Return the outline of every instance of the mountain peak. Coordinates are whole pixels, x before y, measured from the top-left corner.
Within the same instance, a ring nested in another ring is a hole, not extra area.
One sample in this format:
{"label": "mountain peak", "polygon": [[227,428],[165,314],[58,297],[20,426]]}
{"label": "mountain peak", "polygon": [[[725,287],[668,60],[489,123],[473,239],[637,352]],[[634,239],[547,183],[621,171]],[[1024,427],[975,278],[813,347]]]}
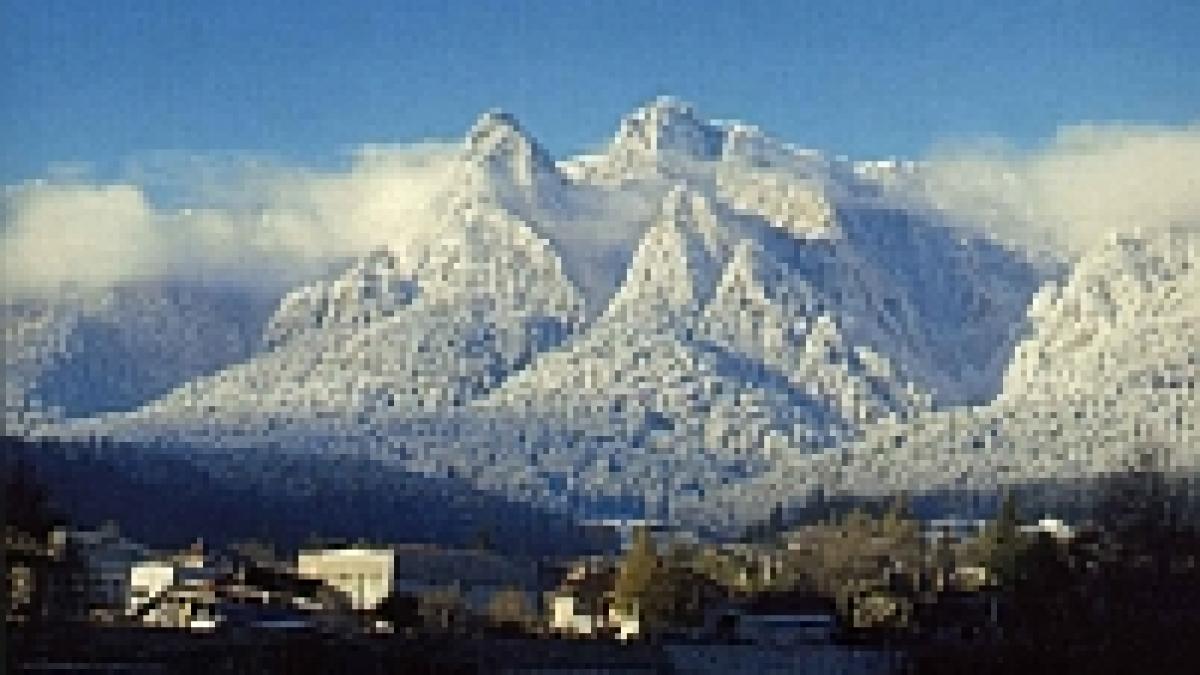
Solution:
{"label": "mountain peak", "polygon": [[622,119],[620,127],[613,142],[613,148],[620,153],[647,155],[675,154],[694,159],[718,159],[721,153],[722,131],[698,118],[693,106],[674,97],[661,96],[640,107]]}
{"label": "mountain peak", "polygon": [[695,216],[694,211],[698,208],[703,208],[702,196],[689,190],[685,184],[675,184],[667,193],[662,202],[660,213],[660,217],[666,220],[676,221],[681,220],[693,220]]}
{"label": "mountain peak", "polygon": [[635,114],[641,113],[645,114],[671,115],[695,117],[695,107],[690,103],[669,95],[660,95],[644,105],[639,107]]}
{"label": "mountain peak", "polygon": [[723,260],[729,253],[732,233],[720,223],[712,202],[703,192],[689,187],[685,182],[675,185],[664,198],[658,215],[658,220],[670,223],[672,227],[682,228],[690,237],[697,237],[713,260]]}
{"label": "mountain peak", "polygon": [[492,109],[483,113],[472,126],[465,140],[466,159],[470,164],[485,166],[510,178],[518,185],[529,187],[537,183],[539,175],[554,175],[556,171],[555,164],[548,154],[522,127],[513,115],[498,109]]}
{"label": "mountain peak", "polygon": [[762,259],[763,251],[761,244],[750,239],[741,239],[734,247],[725,269],[726,276],[741,283],[756,282],[764,276]]}
{"label": "mountain peak", "polygon": [[803,298],[789,296],[785,289],[781,297],[777,297],[782,281],[780,270],[767,262],[765,250],[759,242],[747,238],[740,240],[735,244],[721,273],[716,289],[714,302],[709,311],[716,311],[718,315],[726,317],[755,308],[761,308],[777,303],[773,311],[793,311],[788,305]]}
{"label": "mountain peak", "polygon": [[635,252],[623,284],[606,312],[609,316],[636,317],[640,320],[670,321],[699,309],[711,294],[716,282],[721,254],[717,224],[707,202],[702,196],[682,184],[673,188],[664,198],[660,212],[652,222]]}
{"label": "mountain peak", "polygon": [[468,133],[468,143],[473,144],[490,135],[498,133],[526,136],[521,125],[513,114],[498,108],[492,108],[483,112],[476,120]]}

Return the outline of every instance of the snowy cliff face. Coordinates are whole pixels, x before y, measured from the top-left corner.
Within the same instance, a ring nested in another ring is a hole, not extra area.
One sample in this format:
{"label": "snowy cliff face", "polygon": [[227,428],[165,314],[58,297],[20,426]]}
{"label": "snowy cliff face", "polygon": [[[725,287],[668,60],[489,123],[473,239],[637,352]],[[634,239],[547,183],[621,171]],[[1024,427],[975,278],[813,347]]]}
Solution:
{"label": "snowy cliff face", "polygon": [[1200,325],[1200,241],[1194,234],[1180,230],[1145,239],[1114,238],[1079,261],[1063,284],[1050,284],[1036,295],[1030,306],[1031,334],[1018,347],[1005,373],[1004,400],[1031,399],[1052,400],[1063,395],[1091,395],[1123,387],[1184,388],[1194,379],[1200,346],[1196,328]]}
{"label": "snowy cliff face", "polygon": [[[479,487],[579,513],[631,510],[676,518],[735,524],[819,485],[858,491],[1074,473],[1089,470],[1087,450],[1147,421],[1160,436],[1195,411],[1195,238],[1120,241],[1079,261],[1065,280],[1050,279],[1018,252],[914,209],[888,189],[891,181],[918,169],[902,163],[853,163],[794,148],[741,123],[705,121],[679,100],[661,98],[625,117],[605,153],[554,162],[509,114],[488,112],[471,128],[429,229],[437,236],[404,252],[370,251],[331,277],[293,290],[279,304],[256,348],[210,359],[228,367],[169,376],[176,388],[138,409],[53,427],[47,432],[149,441],[183,440],[221,447],[288,446],[322,463],[325,451],[360,452],[420,474],[466,478]],[[1030,457],[1029,438],[1053,439],[1054,453]]]}
{"label": "snowy cliff face", "polygon": [[198,422],[223,423],[226,414],[238,419],[278,413],[292,419],[317,413],[372,414],[395,409],[422,414],[460,406],[494,387],[545,349],[557,345],[579,327],[584,304],[546,243],[525,226],[499,212],[481,212],[454,227],[448,227],[441,238],[406,265],[388,252],[376,252],[353,265],[341,277],[292,292],[268,325],[268,350],[254,359],[182,389],[154,405],[163,415],[180,414]]}
{"label": "snowy cliff face", "polygon": [[[461,192],[470,192],[477,198],[493,200],[510,211],[527,214],[546,208],[561,208],[562,178],[553,160],[521,127],[514,116],[494,109],[482,115],[472,127],[463,143],[462,156],[455,179]],[[466,206],[459,201],[458,207]]]}
{"label": "snowy cliff face", "polygon": [[[1200,347],[1195,328],[1200,322],[1200,278],[1195,269],[1200,240],[1195,231],[1178,230],[1143,239],[1117,238],[1082,256],[1064,281],[1047,285],[1030,304],[1030,331],[1017,347],[1005,374],[1002,393],[985,405],[930,412],[904,422],[892,422],[868,428],[863,438],[844,447],[836,466],[824,466],[825,485],[852,492],[879,492],[896,489],[970,488],[984,491],[1002,484],[1084,476],[1127,468],[1140,451],[1164,452],[1169,467],[1193,470],[1200,466],[1197,385],[1200,380]],[[814,464],[793,461],[761,477],[760,489],[771,490],[814,473]]]}
{"label": "snowy cliff face", "polygon": [[624,280],[601,319],[601,323],[620,321],[632,323],[628,330],[652,331],[697,313],[714,290],[720,267],[727,255],[729,233],[722,228],[703,196],[677,186],[666,197],[659,212],[647,229],[632,257]]}
{"label": "snowy cliff face", "polygon": [[639,158],[652,160],[659,157],[675,155],[697,160],[711,160],[719,158],[722,147],[722,137],[718,130],[711,125],[697,118],[696,113],[690,105],[669,97],[660,97],[647,106],[640,108],[622,120],[609,153],[615,158]]}
{"label": "snowy cliff face", "polygon": [[278,347],[309,332],[338,326],[352,330],[386,320],[411,303],[416,295],[416,282],[403,266],[404,262],[387,250],[379,250],[361,259],[342,275],[332,281],[316,283],[296,290],[288,294],[268,322],[264,337],[264,345],[268,348]]}

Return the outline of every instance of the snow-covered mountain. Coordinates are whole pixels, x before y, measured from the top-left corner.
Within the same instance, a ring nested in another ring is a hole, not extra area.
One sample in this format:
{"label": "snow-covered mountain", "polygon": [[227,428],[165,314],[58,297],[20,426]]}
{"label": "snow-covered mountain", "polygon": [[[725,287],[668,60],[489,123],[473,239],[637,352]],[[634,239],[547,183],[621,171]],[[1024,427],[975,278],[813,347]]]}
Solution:
{"label": "snow-covered mountain", "polygon": [[[1112,430],[1150,425],[1157,436],[1182,425],[1194,436],[1196,336],[1195,237],[1185,232],[1165,240],[1121,240],[1074,263],[1067,276],[936,212],[917,209],[893,189],[896,177],[921,167],[902,163],[856,163],[793,147],[743,123],[705,121],[686,103],[663,97],[626,116],[604,152],[555,162],[510,114],[486,112],[469,131],[431,222],[412,224],[437,234],[416,249],[368,251],[334,275],[290,291],[265,323],[260,342],[154,382],[145,405],[98,405],[86,412],[120,411],[41,427],[35,433],[221,448],[282,447],[317,466],[351,454],[420,475],[467,480],[479,488],[574,513],[646,512],[705,525],[745,522],[817,485],[859,491],[1085,472],[1101,460],[1077,448],[1132,441]],[[1037,447],[1058,448],[1034,462]]]}
{"label": "snow-covered mountain", "polygon": [[102,291],[73,291],[49,298],[12,299],[3,305],[6,427],[11,433],[40,419],[77,418],[110,411],[135,409],[191,379],[215,371],[249,356],[254,350],[274,300],[257,294],[191,284],[143,282]]}
{"label": "snow-covered mountain", "polygon": [[[508,375],[525,367],[539,353],[562,342],[582,324],[585,304],[549,243],[526,221],[495,198],[499,194],[532,208],[556,185],[553,164],[541,157],[536,145],[525,139],[507,116],[488,112],[469,134],[463,158],[464,180],[457,191],[446,195],[440,236],[412,259],[404,260],[385,250],[370,253],[334,280],[318,282],[290,293],[267,325],[265,351],[258,358],[182,388],[152,406],[155,416],[197,416],[206,420],[226,414],[295,417],[321,413],[366,412],[391,409],[424,414],[459,407],[499,385]],[[480,182],[479,172],[493,180]]]}
{"label": "snow-covered mountain", "polygon": [[[1200,464],[1197,385],[1200,381],[1200,344],[1195,327],[1200,326],[1200,232],[1180,229],[1143,238],[1115,237],[1078,260],[1066,280],[1046,285],[1030,304],[1030,331],[1018,346],[1006,371],[1002,393],[986,405],[929,412],[904,422],[878,424],[834,456],[780,464],[772,474],[762,476],[758,490],[787,498],[814,486],[813,476],[820,476],[822,488],[857,493],[897,490],[971,489],[985,491],[997,486],[1087,476],[1132,466],[1143,452],[1152,452],[1170,468],[1195,471]],[[728,495],[724,503],[733,504],[737,496]]]}

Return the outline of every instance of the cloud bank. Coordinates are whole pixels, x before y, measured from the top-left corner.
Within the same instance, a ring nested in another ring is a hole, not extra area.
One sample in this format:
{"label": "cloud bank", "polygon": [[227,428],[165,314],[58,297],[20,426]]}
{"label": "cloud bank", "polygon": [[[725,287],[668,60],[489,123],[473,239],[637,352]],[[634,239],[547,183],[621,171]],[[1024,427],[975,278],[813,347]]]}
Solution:
{"label": "cloud bank", "polygon": [[1182,127],[1162,127],[1115,125],[1082,125],[1062,128],[1053,140],[1037,150],[1018,150],[999,141],[979,141],[969,144],[944,145],[930,156],[920,187],[924,197],[962,222],[981,227],[1018,244],[1074,255],[1116,234],[1148,234],[1170,227],[1200,227],[1200,122]]}
{"label": "cloud bank", "polygon": [[[434,198],[443,191],[457,145],[429,143],[412,146],[366,146],[355,152],[347,170],[325,172],[233,160],[209,163],[200,158],[140,166],[128,180],[112,183],[91,182],[80,172],[5,187],[3,198],[2,258],[4,287],[10,294],[41,294],[67,285],[84,288],[101,288],[142,279],[183,278],[222,282],[269,282],[284,277],[302,276],[336,259],[386,244],[401,252],[432,233]],[[148,196],[154,192],[171,192],[171,200],[188,206],[161,207]]]}

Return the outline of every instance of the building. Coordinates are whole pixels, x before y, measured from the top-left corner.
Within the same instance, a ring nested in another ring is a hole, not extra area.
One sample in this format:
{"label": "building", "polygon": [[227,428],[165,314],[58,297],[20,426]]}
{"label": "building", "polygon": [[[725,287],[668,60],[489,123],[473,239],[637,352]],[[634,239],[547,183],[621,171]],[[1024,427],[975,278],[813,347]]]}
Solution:
{"label": "building", "polygon": [[1045,534],[1051,536],[1057,541],[1064,542],[1069,541],[1075,536],[1075,529],[1060,519],[1047,517],[1041,519],[1035,524],[1026,525],[1020,526],[1019,531],[1023,534],[1034,536]]}
{"label": "building", "polygon": [[644,628],[641,620],[636,610],[627,613],[622,611],[615,603],[610,603],[608,609],[607,625],[615,634],[618,639],[624,641],[634,639],[642,635]]}
{"label": "building", "polygon": [[552,631],[573,635],[597,636],[608,631],[612,617],[610,610],[612,590],[615,582],[616,571],[612,566],[584,562],[572,569],[560,586],[548,594],[548,604],[550,611],[550,627]]}
{"label": "building", "polygon": [[628,613],[621,610],[614,601],[613,591],[617,572],[613,565],[595,561],[585,561],[570,571],[562,584],[548,595],[548,603],[550,610],[550,629],[555,632],[571,635],[594,637],[616,637],[622,640],[634,639],[643,634],[645,628],[636,611]]}
{"label": "building", "polygon": [[347,547],[334,549],[306,550],[299,553],[297,561],[297,572],[300,577],[318,580],[339,591],[349,598],[351,607],[356,610],[373,610],[392,593],[394,579],[395,553],[392,548],[369,548]]}
{"label": "building", "polygon": [[136,621],[145,626],[161,628],[184,629],[199,632],[212,631],[224,622],[225,616],[221,609],[222,603],[217,586],[212,583],[187,581],[180,583],[174,583],[164,588],[157,594],[142,604],[133,616]]}
{"label": "building", "polygon": [[624,608],[616,602],[615,589],[618,572],[618,564],[602,559],[584,560],[576,565],[557,588],[547,594],[551,630],[559,633],[597,637],[614,637],[621,640],[635,639],[650,634],[663,635],[674,634],[684,636],[700,635],[708,623],[709,610],[725,601],[723,589],[704,575],[682,569],[673,573],[688,576],[671,582],[673,587],[671,618],[647,616],[638,606]]}
{"label": "building", "polygon": [[136,614],[145,606],[161,595],[175,583],[175,566],[172,562],[163,560],[149,560],[136,563],[132,566],[130,573],[130,593],[128,599],[127,611],[131,614]]}
{"label": "building", "polygon": [[224,619],[219,610],[221,593],[227,581],[226,575],[204,555],[202,545],[198,542],[187,550],[171,555],[139,561],[132,566],[130,572],[130,591],[127,600],[126,617],[144,625],[163,628],[181,628],[199,631],[215,629]]}

